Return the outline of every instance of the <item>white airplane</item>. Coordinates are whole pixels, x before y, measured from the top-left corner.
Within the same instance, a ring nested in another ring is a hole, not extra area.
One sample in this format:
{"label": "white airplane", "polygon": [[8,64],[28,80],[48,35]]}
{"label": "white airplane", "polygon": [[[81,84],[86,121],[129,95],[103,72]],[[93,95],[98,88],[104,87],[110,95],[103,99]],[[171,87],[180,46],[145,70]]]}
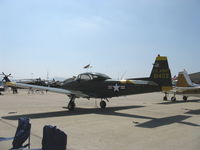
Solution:
{"label": "white airplane", "polygon": [[178,79],[176,85],[173,89],[172,91],[174,94],[175,95],[171,98],[171,101],[176,101],[176,95],[175,97],[176,93],[177,95],[181,95],[183,96],[183,100],[186,101],[187,101],[188,97],[191,96],[196,97],[200,97],[200,85],[198,84],[193,83],[190,78],[186,70],[185,70],[181,72],[179,72]]}

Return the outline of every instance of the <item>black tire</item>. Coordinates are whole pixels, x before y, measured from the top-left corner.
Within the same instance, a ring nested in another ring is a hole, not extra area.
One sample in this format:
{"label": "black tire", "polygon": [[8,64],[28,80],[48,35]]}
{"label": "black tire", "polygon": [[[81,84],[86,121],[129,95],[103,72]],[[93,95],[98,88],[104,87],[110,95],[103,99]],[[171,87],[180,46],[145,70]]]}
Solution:
{"label": "black tire", "polygon": [[187,96],[183,96],[183,100],[186,102],[188,97]]}
{"label": "black tire", "polygon": [[173,102],[177,101],[176,100],[176,97],[172,97],[171,100]]}
{"label": "black tire", "polygon": [[74,111],[75,107],[75,103],[74,102],[70,102],[68,105],[68,110],[70,111]]}
{"label": "black tire", "polygon": [[100,107],[103,109],[107,108],[106,107],[106,102],[105,101],[101,101],[100,103]]}

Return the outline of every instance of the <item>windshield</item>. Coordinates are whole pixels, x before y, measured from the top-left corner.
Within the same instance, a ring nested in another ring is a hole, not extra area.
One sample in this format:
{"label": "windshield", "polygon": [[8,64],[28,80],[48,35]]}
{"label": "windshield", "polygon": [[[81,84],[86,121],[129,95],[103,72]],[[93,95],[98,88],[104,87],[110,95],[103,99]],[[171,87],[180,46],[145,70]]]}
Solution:
{"label": "windshield", "polygon": [[88,74],[83,74],[79,76],[79,79],[84,80],[91,80],[92,79],[90,75]]}
{"label": "windshield", "polygon": [[104,74],[98,73],[86,73],[78,75],[77,79],[84,80],[103,80],[110,79],[110,77]]}

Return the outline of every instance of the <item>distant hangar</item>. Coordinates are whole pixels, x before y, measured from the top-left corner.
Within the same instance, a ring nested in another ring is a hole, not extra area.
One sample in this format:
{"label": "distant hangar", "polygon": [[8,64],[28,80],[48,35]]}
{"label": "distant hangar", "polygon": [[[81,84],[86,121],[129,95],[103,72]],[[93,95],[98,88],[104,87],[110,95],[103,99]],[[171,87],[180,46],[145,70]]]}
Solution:
{"label": "distant hangar", "polygon": [[192,81],[193,82],[197,84],[200,84],[200,72],[195,73],[189,74],[190,77]]}

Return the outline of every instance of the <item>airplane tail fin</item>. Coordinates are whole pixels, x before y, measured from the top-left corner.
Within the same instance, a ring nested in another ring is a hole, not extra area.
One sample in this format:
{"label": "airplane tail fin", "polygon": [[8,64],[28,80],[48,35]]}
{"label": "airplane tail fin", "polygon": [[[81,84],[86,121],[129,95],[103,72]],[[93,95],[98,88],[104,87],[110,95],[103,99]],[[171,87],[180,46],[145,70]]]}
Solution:
{"label": "airplane tail fin", "polygon": [[177,83],[176,84],[177,87],[189,87],[193,86],[193,84],[186,70],[185,70],[181,72],[179,72],[178,79]]}
{"label": "airplane tail fin", "polygon": [[153,63],[153,67],[150,77],[150,79],[155,82],[161,87],[162,91],[168,91],[172,89],[172,85],[171,72],[169,68],[167,57],[158,55],[156,58],[154,65]]}

